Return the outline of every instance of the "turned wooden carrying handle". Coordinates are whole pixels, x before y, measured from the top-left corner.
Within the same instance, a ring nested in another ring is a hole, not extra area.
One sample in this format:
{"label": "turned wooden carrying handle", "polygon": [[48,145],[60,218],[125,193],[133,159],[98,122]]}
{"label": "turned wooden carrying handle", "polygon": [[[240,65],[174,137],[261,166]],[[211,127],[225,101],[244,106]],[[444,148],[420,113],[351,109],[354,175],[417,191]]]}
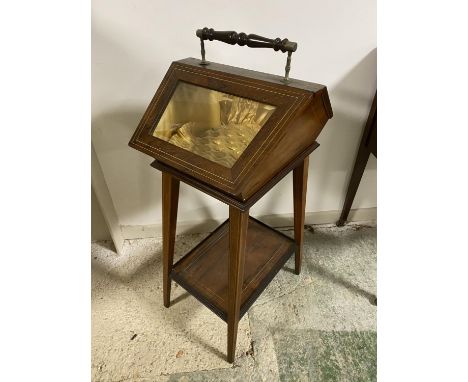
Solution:
{"label": "turned wooden carrying handle", "polygon": [[285,72],[284,81],[289,81],[289,74],[291,66],[291,54],[297,50],[297,43],[285,39],[281,40],[280,38],[272,39],[267,38],[253,34],[239,33],[232,31],[215,31],[214,29],[205,27],[205,28],[196,30],[196,36],[200,38],[202,59],[199,65],[209,65],[209,62],[205,58],[205,52],[204,41],[207,40],[213,41],[214,40],[220,41],[232,45],[247,46],[253,48],[271,48],[277,51],[288,52]]}
{"label": "turned wooden carrying handle", "polygon": [[232,31],[215,31],[214,29],[205,27],[205,28],[196,30],[196,36],[203,40],[208,40],[212,41],[215,40],[227,43],[232,45],[247,46],[253,48],[271,48],[276,51],[280,50],[283,52],[295,52],[297,49],[297,43],[285,39],[281,40],[280,38],[272,39],[267,38],[253,34],[239,33]]}

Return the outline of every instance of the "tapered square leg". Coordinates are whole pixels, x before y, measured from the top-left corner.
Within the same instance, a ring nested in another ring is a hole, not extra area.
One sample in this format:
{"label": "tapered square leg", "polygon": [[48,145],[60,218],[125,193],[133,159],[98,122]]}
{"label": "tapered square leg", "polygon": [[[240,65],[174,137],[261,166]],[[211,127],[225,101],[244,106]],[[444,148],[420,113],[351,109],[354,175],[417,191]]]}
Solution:
{"label": "tapered square leg", "polygon": [[228,332],[227,355],[227,359],[230,363],[234,362],[239,318],[240,314],[240,310],[243,281],[245,258],[246,241],[249,215],[248,211],[241,211],[234,207],[229,206],[229,245],[228,284]]}
{"label": "tapered square leg", "polygon": [[179,191],[179,180],[168,173],[162,172],[162,211],[163,245],[163,299],[165,307],[170,307],[170,301],[171,283],[170,274],[173,265],[174,249],[177,215]]}
{"label": "tapered square leg", "polygon": [[301,267],[303,250],[304,232],[305,210],[307,187],[309,157],[306,157],[300,165],[293,170],[293,187],[294,209],[294,232],[296,244],[295,261],[295,273],[300,275]]}
{"label": "tapered square leg", "polygon": [[369,158],[371,153],[368,147],[361,145],[358,152],[352,173],[348,187],[342,212],[339,219],[336,224],[338,226],[342,226],[346,223],[351,207],[365,169]]}
{"label": "tapered square leg", "polygon": [[371,152],[377,157],[377,93],[376,91],[373,101],[362,137],[353,169],[350,179],[344,203],[342,212],[339,219],[336,223],[337,226],[343,226],[346,222],[362,177]]}

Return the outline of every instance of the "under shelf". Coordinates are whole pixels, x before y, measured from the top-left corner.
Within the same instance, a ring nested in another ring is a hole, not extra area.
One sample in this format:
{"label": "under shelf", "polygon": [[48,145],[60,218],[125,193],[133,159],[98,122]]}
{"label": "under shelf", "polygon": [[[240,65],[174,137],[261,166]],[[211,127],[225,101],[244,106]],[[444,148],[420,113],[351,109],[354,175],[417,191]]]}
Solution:
{"label": "under shelf", "polygon": [[[229,220],[227,220],[210,235],[174,265],[170,277],[221,318],[227,322],[228,300],[228,271],[229,249]],[[295,251],[295,241],[287,236],[253,218],[249,217],[246,246],[244,273],[241,301],[240,317],[242,317],[281,268]]]}

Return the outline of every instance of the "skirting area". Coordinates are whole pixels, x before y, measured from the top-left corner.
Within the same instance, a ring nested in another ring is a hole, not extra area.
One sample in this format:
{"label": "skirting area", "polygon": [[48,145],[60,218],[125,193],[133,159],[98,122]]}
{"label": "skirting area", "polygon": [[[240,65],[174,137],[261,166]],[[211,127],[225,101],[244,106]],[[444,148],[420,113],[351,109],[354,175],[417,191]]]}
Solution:
{"label": "skirting area", "polygon": [[[240,322],[237,349],[238,358],[233,367],[225,361],[227,326],[223,321],[177,285],[173,283],[172,305],[168,310],[162,306],[161,239],[144,239],[126,240],[121,255],[116,255],[110,242],[96,242],[92,244],[92,371],[93,381],[290,381],[376,381],[376,307],[373,303],[376,292],[376,225],[352,224],[341,228],[329,226],[306,227],[304,262],[301,276],[296,276],[292,271],[295,263],[290,259]],[[187,234],[176,237],[176,261],[197,244],[207,234]],[[291,228],[284,228],[283,233],[292,234]]]}
{"label": "skirting area", "polygon": [[[154,225],[130,225],[132,226],[123,225],[119,226],[123,239],[151,238],[162,237],[162,224]],[[220,220],[210,219],[206,219],[201,222],[199,220],[195,221],[177,221],[177,233],[184,234],[202,233],[211,232],[223,222],[227,218],[227,214],[226,217]],[[332,224],[338,221],[342,210],[331,210],[333,211],[310,212],[306,212],[305,220],[305,224],[314,225]],[[373,221],[377,220],[377,208],[363,208],[351,210],[348,219],[349,222],[358,222]],[[282,227],[291,226],[293,219],[293,214],[278,214],[276,215],[268,215],[259,217],[260,220],[272,227]]]}

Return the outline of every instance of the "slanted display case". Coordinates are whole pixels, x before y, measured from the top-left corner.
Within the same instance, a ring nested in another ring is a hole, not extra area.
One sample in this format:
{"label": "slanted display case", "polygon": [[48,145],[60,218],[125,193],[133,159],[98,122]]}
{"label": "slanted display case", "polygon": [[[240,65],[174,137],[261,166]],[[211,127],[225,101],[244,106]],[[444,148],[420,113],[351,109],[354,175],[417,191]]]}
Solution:
{"label": "slanted display case", "polygon": [[[163,297],[166,308],[170,305],[171,280],[175,281],[228,323],[228,362],[234,362],[238,321],[294,252],[295,272],[300,273],[302,253],[304,218],[309,154],[318,147],[316,138],[332,114],[326,86],[289,78],[291,55],[297,48],[297,44],[286,39],[269,39],[259,36],[233,32],[219,32],[205,28],[195,32],[201,41],[202,59],[189,58],[172,63],[129,143],[132,147],[151,156],[156,160],[150,165],[162,172],[163,204]],[[229,219],[174,265],[173,258],[179,187],[180,180],[229,205]],[[227,43],[280,50],[288,53],[285,77],[273,75],[205,61],[205,40],[219,40]],[[249,208],[280,180],[293,170],[294,240],[249,216]]]}

